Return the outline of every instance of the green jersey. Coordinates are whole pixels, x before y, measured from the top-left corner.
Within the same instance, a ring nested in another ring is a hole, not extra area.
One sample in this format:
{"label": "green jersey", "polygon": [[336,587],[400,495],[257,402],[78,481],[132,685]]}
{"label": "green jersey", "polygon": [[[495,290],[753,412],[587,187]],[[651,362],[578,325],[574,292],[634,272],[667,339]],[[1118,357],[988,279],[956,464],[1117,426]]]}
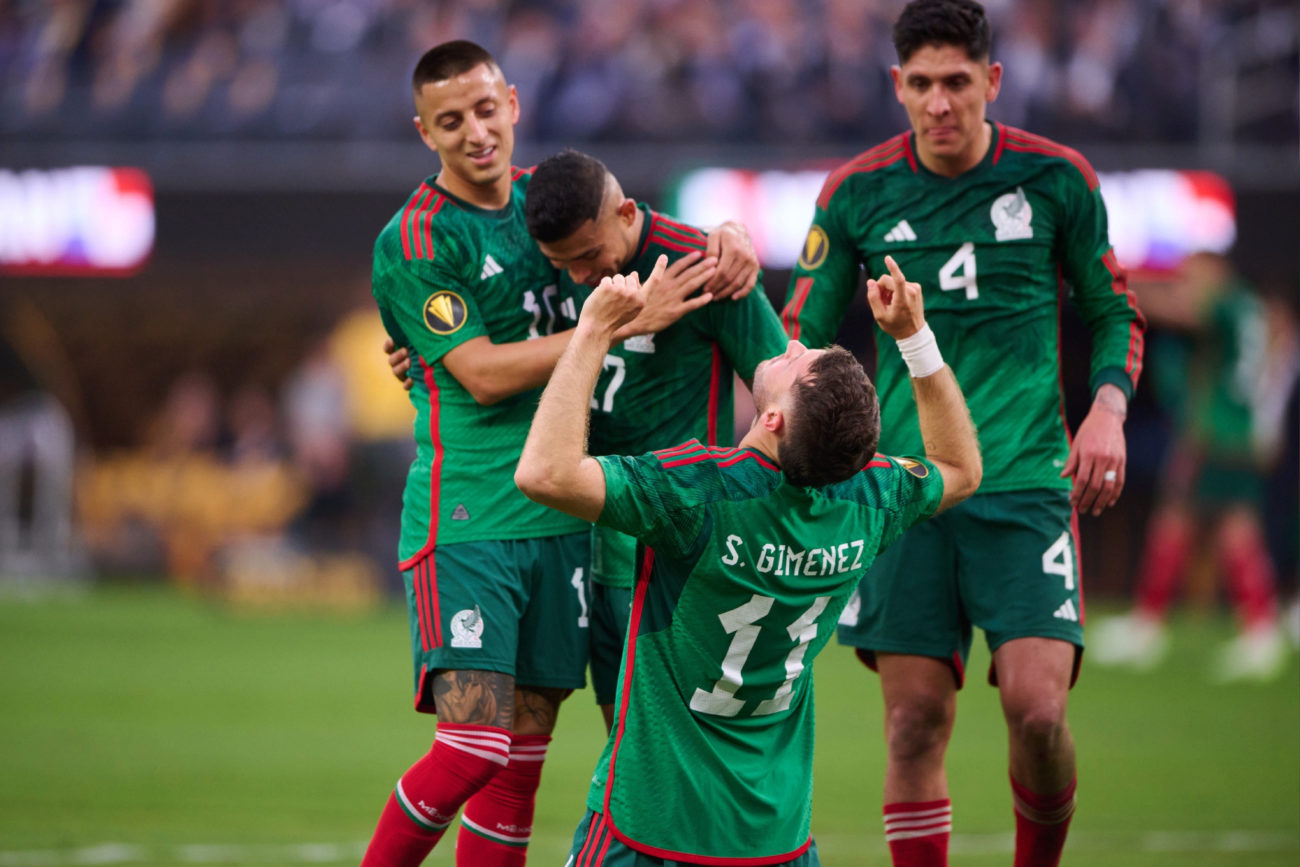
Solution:
{"label": "green jersey", "polygon": [[1192,441],[1221,458],[1248,459],[1253,455],[1255,390],[1262,375],[1267,338],[1263,306],[1245,285],[1231,284],[1211,300],[1202,312],[1200,326],[1188,339],[1188,355],[1179,366],[1179,378],[1186,391],[1186,403],[1179,426]]}
{"label": "green jersey", "polygon": [[942,476],[929,462],[876,457],[856,477],[821,490],[792,486],[766,456],[754,450],[711,448],[694,441],[679,447],[637,457],[602,457],[607,499],[598,523],[638,536],[647,548],[638,575],[616,703],[616,721],[588,795],[588,807],[606,815],[620,841],[655,857],[723,864],[772,864],[797,856],[809,843],[814,731],[812,660],[829,639],[847,599],[878,552],[936,509],[942,494]]}
{"label": "green jersey", "polygon": [[[1001,124],[993,124],[990,148],[981,163],[954,179],[931,174],[916,156],[912,133],[904,133],[855,158],[829,176],[818,199],[813,223],[788,293],[782,320],[791,336],[818,347],[832,340],[857,287],[860,266],[873,276],[887,272],[883,256],[892,255],[908,278],[923,287],[926,316],[945,358],[960,382],[980,436],[985,469],[980,493],[1038,488],[1069,488],[1070,480],[1059,478],[1069,450],[1059,379],[1061,283],[1066,283],[1092,335],[1091,385],[1114,384],[1131,396],[1141,368],[1145,324],[1108,240],[1106,214],[1095,173],[1081,154],[1048,140]],[[882,410],[882,449],[895,453],[919,452],[922,446],[907,369],[891,339],[877,328],[878,387]]]}
{"label": "green jersey", "polygon": [[550,334],[561,315],[557,275],[526,232],[522,206],[530,173],[513,168],[512,200],[503,210],[487,210],[470,205],[436,186],[432,177],[421,184],[380,233],[374,251],[372,287],[386,330],[398,345],[410,348],[412,362],[410,398],[417,411],[414,431],[418,449],[405,488],[399,559],[406,569],[440,544],[469,541],[524,539],[580,532],[587,524],[529,501],[517,489],[512,479],[540,392],[532,389],[484,407],[450,374],[442,360],[446,353],[474,337],[487,336],[494,344],[520,341]]}
{"label": "green jersey", "polygon": [[[589,451],[592,455],[636,454],[696,439],[708,445],[731,445],[734,441],[734,374],[749,382],[758,363],[784,351],[787,341],[780,322],[760,284],[741,301],[712,303],[692,312],[659,333],[635,337],[609,350],[592,400]],[[642,204],[643,224],[636,257],[627,267],[644,280],[650,275],[660,254],[667,255],[670,262],[707,247],[706,233],[657,213]],[[635,540],[598,527],[592,578],[608,586],[632,587]],[[592,288],[578,285],[580,307]]]}

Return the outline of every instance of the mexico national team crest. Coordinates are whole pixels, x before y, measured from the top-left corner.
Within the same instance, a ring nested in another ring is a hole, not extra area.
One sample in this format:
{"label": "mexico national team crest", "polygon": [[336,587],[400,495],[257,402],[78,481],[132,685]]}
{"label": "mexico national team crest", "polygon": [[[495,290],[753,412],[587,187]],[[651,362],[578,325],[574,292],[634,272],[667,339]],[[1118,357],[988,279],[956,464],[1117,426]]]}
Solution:
{"label": "mexico national team crest", "polygon": [[824,263],[828,253],[828,239],[823,229],[815,224],[810,227],[798,264],[805,270],[814,270]]}
{"label": "mexico national team crest", "polygon": [[484,623],[479,609],[476,605],[475,608],[462,610],[453,615],[450,624],[452,635],[450,646],[460,648],[482,648],[481,638],[484,630]]}
{"label": "mexico national team crest", "polygon": [[1005,194],[996,199],[991,208],[990,216],[995,227],[995,236],[998,241],[1002,241],[1033,238],[1033,230],[1031,225],[1032,208],[1021,186],[1015,192]]}
{"label": "mexico national team crest", "polygon": [[429,329],[439,335],[450,335],[462,327],[467,317],[466,305],[462,298],[454,292],[441,290],[428,297],[424,305],[424,320]]}

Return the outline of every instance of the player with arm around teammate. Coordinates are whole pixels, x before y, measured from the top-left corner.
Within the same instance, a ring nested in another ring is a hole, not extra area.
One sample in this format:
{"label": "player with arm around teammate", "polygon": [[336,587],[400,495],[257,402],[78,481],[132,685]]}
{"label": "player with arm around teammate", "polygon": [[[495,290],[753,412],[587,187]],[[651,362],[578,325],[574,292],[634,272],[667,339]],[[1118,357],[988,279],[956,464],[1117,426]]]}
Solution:
{"label": "player with arm around teammate", "polygon": [[[712,303],[694,310],[658,333],[639,336],[612,347],[605,357],[591,403],[590,454],[637,454],[694,439],[709,447],[734,444],[734,380],[737,375],[749,386],[758,363],[784,350],[787,341],[779,320],[763,290],[760,278],[755,290],[734,303]],[[626,197],[616,177],[596,158],[570,149],[543,161],[534,170],[524,204],[527,228],[553,266],[566,270],[574,284],[579,308],[604,277],[633,273],[645,281],[661,254],[670,260],[663,279],[688,280],[707,267],[705,233]],[[607,526],[592,528],[591,670],[592,686],[608,727],[612,724],[614,694],[631,601],[636,540]]]}
{"label": "player with arm around teammate", "polygon": [[[403,774],[389,798],[363,861],[366,867],[399,867],[421,863],[464,804],[456,857],[461,866],[519,865],[524,860],[540,773],[562,698],[586,682],[589,528],[584,522],[537,506],[518,493],[511,480],[538,394],[573,331],[561,331],[557,275],[526,233],[522,204],[530,173],[511,166],[518,98],[490,54],[473,43],[458,41],[437,45],[419,60],[412,79],[418,134],[441,159],[442,171],[422,182],[384,228],[375,245],[372,286],[383,322],[395,346],[409,347],[417,447],[404,498],[399,556],[409,609],[416,709],[439,717],[434,747]],[[711,297],[684,298],[700,285],[685,283],[678,298],[658,294],[619,338],[659,330]]]}
{"label": "player with arm around teammate", "polygon": [[[583,448],[588,406],[613,335],[643,301],[636,275],[607,277],[586,302],[575,333],[540,401],[515,477],[524,494],[555,509],[635,535],[644,544],[618,691],[616,722],[596,772],[569,863],[616,865],[819,863],[809,829],[812,780],[812,660],[828,640],[836,618],[871,560],[903,530],[970,495],[980,483],[981,463],[974,430],[955,379],[944,363],[922,313],[920,291],[889,259],[890,274],[867,283],[872,311],[908,354],[926,457],[899,460],[875,454],[880,415],[873,387],[855,358],[842,348],[810,350],[792,339],[785,352],[760,364],[753,379],[757,418],[737,449],[712,449],[696,441],[645,455],[590,457]],[[667,261],[662,259],[647,283],[652,286]]]}
{"label": "player with arm around teammate", "polygon": [[[949,514],[911,530],[876,562],[839,633],[879,673],[886,711],[885,830],[895,865],[945,865],[952,815],[943,763],[974,626],[983,628],[994,659],[989,679],[998,686],[1009,735],[1009,767],[1017,829],[1016,866],[1057,864],[1074,807],[1075,759],[1065,708],[1082,653],[1082,606],[1073,507],[1096,514],[1115,503],[1123,487],[1125,465],[1124,416],[1141,367],[1144,324],[1108,240],[1106,214],[1095,173],[1081,155],[1055,142],[985,119],[1001,83],[1002,66],[990,61],[990,30],[981,5],[971,0],[915,0],[900,13],[893,35],[900,62],[891,70],[897,97],[908,113],[911,129],[864,153],[830,175],[820,195],[805,249],[793,276],[783,316],[789,334],[815,347],[833,339],[855,286],[859,266],[873,272],[888,253],[925,287],[927,315],[963,386],[984,446],[985,475],[979,494]],[[1059,385],[1059,312],[1064,281],[1092,334],[1092,407],[1070,442]],[[921,443],[921,432],[908,421],[907,376],[885,334],[877,334],[879,386],[884,413],[882,445],[905,453]]]}

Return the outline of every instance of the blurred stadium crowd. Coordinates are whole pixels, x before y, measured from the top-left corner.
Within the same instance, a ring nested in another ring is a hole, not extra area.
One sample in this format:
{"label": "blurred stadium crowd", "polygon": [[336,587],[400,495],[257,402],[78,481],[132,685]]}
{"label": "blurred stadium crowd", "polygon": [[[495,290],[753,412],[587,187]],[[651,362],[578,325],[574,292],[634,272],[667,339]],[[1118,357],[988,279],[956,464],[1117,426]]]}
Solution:
{"label": "blurred stadium crowd", "polygon": [[[889,34],[895,5],[885,0],[620,0],[454,0],[0,0],[0,135],[64,140],[199,139],[401,139],[409,135],[410,100],[404,90],[411,58],[439,40],[470,37],[495,53],[518,87],[525,110],[519,132],[524,140],[611,141],[792,142],[869,139],[897,109],[887,73],[894,56]],[[996,55],[1017,72],[1006,78],[998,109],[999,120],[1064,140],[1182,143],[1196,140],[1213,109],[1211,78],[1241,78],[1261,108],[1237,130],[1253,140],[1280,141],[1290,134],[1290,123],[1271,108],[1279,72],[1294,56],[1295,11],[1291,3],[1266,0],[1098,0],[1085,4],[1030,0],[989,0]],[[1282,106],[1293,105],[1282,74]]]}

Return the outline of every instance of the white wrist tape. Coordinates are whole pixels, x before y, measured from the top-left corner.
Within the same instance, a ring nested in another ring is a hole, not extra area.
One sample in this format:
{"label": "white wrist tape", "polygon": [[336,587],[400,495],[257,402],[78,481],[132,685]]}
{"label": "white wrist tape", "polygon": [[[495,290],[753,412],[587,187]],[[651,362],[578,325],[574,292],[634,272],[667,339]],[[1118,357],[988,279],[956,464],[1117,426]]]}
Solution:
{"label": "white wrist tape", "polygon": [[921,378],[929,376],[943,368],[945,363],[942,357],[934,335],[927,323],[921,330],[911,336],[897,341],[897,345],[903,359],[907,365],[912,378]]}

